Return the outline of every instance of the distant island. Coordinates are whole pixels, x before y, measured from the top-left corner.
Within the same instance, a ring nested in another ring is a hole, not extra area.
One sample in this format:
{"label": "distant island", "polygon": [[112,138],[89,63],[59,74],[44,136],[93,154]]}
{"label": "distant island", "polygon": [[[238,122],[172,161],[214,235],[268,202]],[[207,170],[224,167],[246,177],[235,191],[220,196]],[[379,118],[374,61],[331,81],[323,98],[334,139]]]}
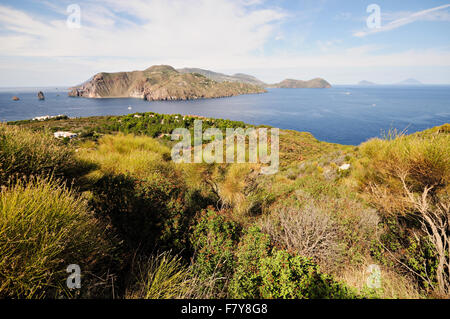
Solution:
{"label": "distant island", "polygon": [[283,80],[282,82],[275,84],[270,85],[267,87],[276,88],[331,88],[331,85],[325,80],[321,78],[317,78],[307,81],[306,81],[290,79]]}
{"label": "distant island", "polygon": [[226,97],[244,94],[263,93],[267,91],[261,86],[240,82],[223,81],[219,82],[211,79],[197,72],[191,73],[182,73],[170,66],[164,65],[153,66],[143,71],[108,73],[103,72],[96,75],[85,83],[70,89],[69,96],[77,97],[96,98],[124,98],[128,97],[139,98],[150,101],[161,100],[187,100],[205,98],[213,98]]}
{"label": "distant island", "polygon": [[397,83],[394,84],[396,85],[423,85],[423,83],[415,79],[411,78],[410,78],[408,79],[407,79]]}
{"label": "distant island", "polygon": [[239,73],[232,75],[228,75],[208,70],[197,68],[184,68],[180,69],[177,69],[178,72],[183,73],[197,73],[202,75],[212,80],[219,82],[236,82],[250,84],[265,87],[267,86],[267,84],[253,76],[241,73]]}
{"label": "distant island", "polygon": [[390,84],[380,84],[372,82],[365,80],[360,81],[358,84],[360,86],[366,86],[385,85],[424,85],[423,83],[415,79],[411,78],[410,78],[399,82]]}
{"label": "distant island", "polygon": [[184,68],[176,70],[182,73],[196,73],[201,74],[210,79],[219,82],[227,82],[225,81],[243,83],[255,85],[267,88],[329,88],[332,86],[327,81],[321,78],[317,78],[307,81],[291,79],[286,79],[281,82],[273,84],[269,84],[262,81],[251,75],[239,73],[232,75],[228,75],[207,70],[196,68]]}
{"label": "distant island", "polygon": [[97,74],[82,84],[70,88],[69,96],[91,98],[139,98],[150,101],[161,100],[189,100],[194,99],[227,97],[245,94],[265,93],[267,88],[331,88],[330,84],[323,79],[318,78],[307,81],[288,79],[276,84],[267,84],[253,76],[241,73],[230,75],[197,68],[188,68],[176,69],[167,65],[155,65],[143,71],[109,73],[103,72]]}

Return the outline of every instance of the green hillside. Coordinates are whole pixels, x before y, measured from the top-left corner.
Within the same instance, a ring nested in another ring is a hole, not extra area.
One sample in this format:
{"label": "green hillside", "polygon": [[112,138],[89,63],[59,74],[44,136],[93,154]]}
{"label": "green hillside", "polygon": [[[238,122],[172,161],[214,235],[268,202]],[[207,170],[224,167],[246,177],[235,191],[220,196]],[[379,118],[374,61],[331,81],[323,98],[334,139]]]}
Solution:
{"label": "green hillside", "polygon": [[[409,135],[389,132],[384,139],[375,138],[357,146],[346,146],[318,141],[310,133],[285,130],[280,131],[280,170],[274,175],[259,175],[261,164],[175,164],[169,154],[174,143],[168,135],[177,127],[193,128],[194,116],[138,113],[129,115],[72,119],[65,118],[42,121],[19,121],[0,126],[0,254],[0,297],[71,298],[399,298],[429,298],[449,296],[448,256],[450,191],[450,124]],[[85,273],[82,288],[73,292],[65,286],[66,266],[76,260]],[[250,127],[247,123],[218,119],[202,118],[205,128]],[[56,140],[51,133],[64,130],[79,133],[75,139]],[[380,272],[371,273],[375,264]]]}

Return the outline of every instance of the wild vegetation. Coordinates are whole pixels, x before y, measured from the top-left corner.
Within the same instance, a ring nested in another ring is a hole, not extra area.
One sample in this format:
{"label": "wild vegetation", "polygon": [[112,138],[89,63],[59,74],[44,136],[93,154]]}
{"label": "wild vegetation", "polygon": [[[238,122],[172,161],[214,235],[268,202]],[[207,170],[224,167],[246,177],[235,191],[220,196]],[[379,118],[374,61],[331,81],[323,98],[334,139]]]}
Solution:
{"label": "wild vegetation", "polygon": [[[372,139],[357,147],[318,142],[311,134],[292,131],[280,131],[280,171],[273,175],[259,175],[259,164],[177,164],[171,161],[170,150],[173,143],[167,135],[176,127],[193,128],[193,117],[143,113],[124,116],[15,122],[0,126],[0,253],[0,297],[7,298],[349,298],[440,298],[450,296],[449,235],[450,126],[446,125],[411,135],[390,132],[383,138]],[[66,267],[70,264],[79,264],[82,272],[82,289],[68,289]],[[247,127],[246,123],[204,118],[204,127]],[[68,130],[80,134],[74,139],[55,140],[51,133],[58,130]],[[380,277],[370,271],[371,265],[377,265]]]}

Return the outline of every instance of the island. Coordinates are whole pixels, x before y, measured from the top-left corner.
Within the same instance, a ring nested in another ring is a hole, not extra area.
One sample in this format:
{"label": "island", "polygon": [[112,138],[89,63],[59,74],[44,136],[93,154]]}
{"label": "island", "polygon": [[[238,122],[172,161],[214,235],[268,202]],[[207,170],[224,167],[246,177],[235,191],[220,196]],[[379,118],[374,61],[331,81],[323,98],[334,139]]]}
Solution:
{"label": "island", "polygon": [[267,87],[267,84],[253,76],[248,74],[238,73],[233,75],[229,75],[208,70],[197,68],[183,68],[181,69],[176,69],[181,73],[197,73],[203,75],[208,78],[215,81],[220,82],[236,82],[250,84],[259,86],[263,87]]}
{"label": "island", "polygon": [[98,98],[139,98],[150,101],[163,100],[189,100],[194,99],[227,97],[245,94],[250,94],[263,93],[268,92],[261,86],[240,82],[225,81],[219,82],[211,79],[197,72],[189,73],[180,72],[168,65],[156,65],[141,71],[110,73],[103,72],[97,74],[92,78],[86,82],[70,89],[69,96],[75,97]]}
{"label": "island", "polygon": [[422,85],[424,84],[419,81],[415,79],[411,78],[409,78],[397,83],[394,84],[397,85]]}
{"label": "island", "polygon": [[273,84],[268,86],[268,87],[273,88],[331,88],[331,84],[325,80],[321,78],[316,78],[311,80],[307,81],[291,79],[286,79],[279,83]]}

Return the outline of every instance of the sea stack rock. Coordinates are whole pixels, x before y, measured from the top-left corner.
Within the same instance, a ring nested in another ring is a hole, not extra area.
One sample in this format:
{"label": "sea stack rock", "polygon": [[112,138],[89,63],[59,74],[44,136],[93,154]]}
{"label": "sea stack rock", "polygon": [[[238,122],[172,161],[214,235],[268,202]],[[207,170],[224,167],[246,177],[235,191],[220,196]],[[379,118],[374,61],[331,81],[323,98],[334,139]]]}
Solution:
{"label": "sea stack rock", "polygon": [[12,100],[15,101],[19,101],[20,100],[17,96],[13,96]]}
{"label": "sea stack rock", "polygon": [[38,94],[38,99],[41,100],[45,100],[45,97],[42,91],[39,91]]}

